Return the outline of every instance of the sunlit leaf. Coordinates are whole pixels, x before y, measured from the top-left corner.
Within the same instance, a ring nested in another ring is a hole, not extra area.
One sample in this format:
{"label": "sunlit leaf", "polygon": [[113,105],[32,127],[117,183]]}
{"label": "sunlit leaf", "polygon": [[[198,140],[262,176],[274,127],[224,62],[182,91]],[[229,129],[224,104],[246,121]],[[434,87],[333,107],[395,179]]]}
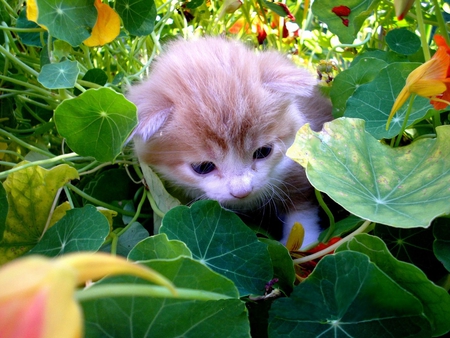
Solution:
{"label": "sunlit leaf", "polygon": [[347,250],[357,251],[367,255],[374,264],[402,287],[420,300],[424,308],[425,315],[431,323],[432,331],[432,336],[440,336],[450,331],[450,301],[450,296],[446,290],[436,285],[429,281],[423,272],[413,265],[396,260],[388,250],[384,242],[375,236],[371,236],[366,234],[362,234],[354,238],[350,241],[339,247],[336,252]]}
{"label": "sunlit leaf", "polygon": [[96,46],[101,46],[112,41],[119,35],[120,31],[120,17],[108,4],[104,4],[101,0],[95,0],[95,6],[98,13],[97,20],[92,30],[91,35],[89,38],[83,41],[84,44],[91,47]]}
{"label": "sunlit leaf", "polygon": [[328,255],[323,258],[309,277],[295,288],[289,298],[281,298],[274,301],[270,310],[269,327],[269,336],[276,337],[302,337],[306,338],[325,337],[361,337],[362,333],[364,338],[393,337],[431,337],[431,331],[430,324],[423,313],[423,306],[418,299],[395,282],[373,263],[370,262],[367,256],[358,252],[345,251],[332,255]]}
{"label": "sunlit leaf", "polygon": [[65,216],[46,232],[37,245],[30,250],[29,254],[39,254],[51,257],[59,256],[66,253],[84,251],[97,251],[103,243],[109,233],[110,228],[108,221],[105,216],[100,213],[93,205],[88,205],[83,208],[68,210]]}
{"label": "sunlit leaf", "polygon": [[69,181],[78,177],[78,172],[73,167],[63,164],[48,170],[42,168],[37,166],[32,166],[10,174],[3,184],[7,195],[9,205],[8,214],[6,221],[6,228],[3,234],[3,239],[0,243],[0,264],[4,263],[24,253],[32,248],[37,243],[45,228],[54,199],[59,188]]}
{"label": "sunlit leaf", "polygon": [[318,133],[312,131],[308,125],[301,128],[293,145],[288,151],[288,155],[306,168],[308,178],[315,188],[326,193],[334,200],[356,216],[379,223],[403,228],[428,227],[435,217],[450,212],[448,183],[450,179],[450,154],[447,150],[450,146],[450,126],[437,127],[437,139],[421,139],[406,147],[392,148],[377,141],[364,128],[364,120],[341,118],[326,124],[322,132]]}
{"label": "sunlit leaf", "polygon": [[[342,4],[332,0],[316,0],[313,2],[312,9],[313,13],[322,21],[326,23],[330,31],[337,35],[341,43],[352,44],[366,19],[371,15],[373,10],[380,0],[349,0],[344,3],[346,7],[350,8],[351,12],[347,17],[340,17],[331,11],[333,8]],[[343,23],[346,18],[348,21],[348,27]]]}
{"label": "sunlit leaf", "polygon": [[52,64],[47,64],[43,66],[40,73],[38,77],[38,81],[45,87],[51,89],[55,89],[72,88],[75,84],[79,73],[78,62],[74,61],[63,61],[63,62]]}
{"label": "sunlit leaf", "polygon": [[192,257],[191,251],[187,248],[186,244],[180,241],[176,240],[168,240],[167,235],[163,233],[156,235],[147,238],[136,245],[129,254],[128,258],[135,261],[145,261],[155,259],[172,259],[177,258],[181,256]]}
{"label": "sunlit leaf", "polygon": [[113,161],[120,152],[123,146],[137,122],[136,107],[121,94],[119,94],[108,88],[101,88],[88,90],[76,98],[64,100],[55,110],[54,117],[58,132],[66,139],[68,144],[72,150],[83,156],[93,156],[99,161],[104,162]]}
{"label": "sunlit leaf", "polygon": [[[417,63],[405,63],[403,62],[391,64],[380,70],[379,74],[370,82],[359,86],[347,102],[344,117],[359,118],[366,120],[366,130],[371,134],[378,139],[395,137],[400,131],[406,114],[408,103],[402,106],[397,112],[390,125],[388,130],[386,130],[386,123],[392,107],[397,96],[405,85],[408,74],[420,64]],[[417,97],[414,101],[412,110],[408,119],[408,125],[409,125],[423,118],[432,107],[427,98]]]}
{"label": "sunlit leaf", "polygon": [[136,0],[132,1],[128,0],[117,0],[115,4],[115,8],[122,20],[125,28],[131,35],[140,36],[151,34],[154,28],[157,14],[156,6],[153,0]]}
{"label": "sunlit leaf", "polygon": [[77,0],[76,3],[70,1],[60,0],[35,0],[28,2],[28,19],[36,22],[40,25],[46,28],[53,37],[66,41],[75,47],[79,45],[91,35],[90,31],[97,19],[97,12],[94,6],[94,0]]}
{"label": "sunlit leaf", "polygon": [[250,229],[233,213],[221,208],[217,202],[206,200],[196,202],[189,208],[185,206],[179,206],[172,209],[164,217],[160,232],[166,233],[169,239],[176,239],[184,242],[192,252],[193,257],[219,273],[231,279],[236,285],[241,295],[256,294],[264,294],[265,284],[271,280],[273,274],[270,257],[265,244],[259,242],[254,232]]}

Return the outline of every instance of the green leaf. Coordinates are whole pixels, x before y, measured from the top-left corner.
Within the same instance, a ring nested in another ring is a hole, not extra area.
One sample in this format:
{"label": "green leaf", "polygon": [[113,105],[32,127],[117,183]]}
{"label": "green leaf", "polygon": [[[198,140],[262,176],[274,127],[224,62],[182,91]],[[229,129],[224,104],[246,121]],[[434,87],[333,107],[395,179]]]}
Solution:
{"label": "green leaf", "polygon": [[166,233],[169,239],[177,239],[183,241],[192,252],[193,257],[212,269],[233,280],[239,290],[241,296],[249,294],[263,294],[266,283],[272,279],[272,267],[270,257],[265,244],[259,242],[254,232],[250,229],[233,213],[224,209],[215,201],[204,200],[196,202],[189,208],[185,206],[178,206],[169,211],[164,217],[160,232]]}
{"label": "green leaf", "polygon": [[177,258],[181,256],[192,257],[191,251],[187,248],[186,244],[180,241],[176,240],[169,240],[166,234],[162,233],[162,234],[155,235],[147,238],[138,243],[130,252],[127,258],[134,261],[144,261],[156,259],[172,259]]}
{"label": "green leaf", "polygon": [[122,20],[125,28],[131,35],[140,36],[150,35],[153,31],[157,15],[156,6],[153,0],[136,0],[132,1],[128,0],[117,0],[115,4],[115,8]]}
{"label": "green leaf", "polygon": [[421,301],[426,316],[430,322],[432,327],[432,337],[440,336],[450,331],[450,296],[446,290],[432,283],[421,270],[413,265],[399,261],[393,257],[387,248],[385,243],[377,237],[371,236],[366,234],[362,234],[355,237],[350,241],[340,246],[336,251],[337,252],[348,250],[356,251],[367,255],[373,263],[394,281],[404,289],[412,294]]}
{"label": "green leaf", "polygon": [[[386,130],[386,123],[392,107],[396,98],[406,83],[406,79],[410,72],[418,66],[418,63],[406,63],[402,62],[391,64],[381,70],[378,76],[370,82],[359,87],[348,100],[344,116],[348,117],[365,119],[366,123],[366,130],[378,139],[387,138],[391,138],[399,133],[405,117],[409,102],[405,103],[397,112],[392,120],[388,130]],[[412,110],[408,120],[408,126],[423,118],[432,107],[427,98],[417,96],[414,101]]]}
{"label": "green leaf", "polygon": [[388,32],[385,39],[390,49],[400,54],[407,55],[411,55],[415,53],[420,49],[421,45],[420,39],[417,35],[410,31],[404,28],[399,29],[395,29]]}
{"label": "green leaf", "polygon": [[[160,337],[164,338],[177,337],[249,337],[249,326],[244,302],[237,299],[227,299],[212,301],[135,297],[112,297],[82,302],[85,319],[86,336],[92,338],[108,336],[119,337]],[[181,257],[175,260],[155,260],[147,262],[146,265],[162,274],[174,283],[176,287],[197,290],[200,294],[205,291],[220,294],[225,298],[238,296],[238,292],[231,281],[214,272],[201,263],[186,257]],[[133,283],[137,285],[148,285],[148,282],[131,277],[116,277],[106,279],[98,283],[92,288],[113,284]]]}
{"label": "green leaf", "polygon": [[94,6],[94,1],[90,0],[78,0],[75,2],[63,0],[35,0],[38,8],[38,23],[45,26],[53,37],[66,41],[75,47],[79,45],[91,35],[90,30],[95,25],[97,18],[97,11]]}
{"label": "green leaf", "polygon": [[[58,190],[62,187],[69,181],[78,177],[78,172],[73,167],[63,164],[47,170],[37,166],[31,166],[13,173],[9,174],[6,180],[3,184],[6,192],[9,205],[6,221],[6,228],[3,234],[3,238],[0,244],[0,264],[4,263],[12,259],[21,255],[35,246],[42,234],[45,228],[53,202]],[[17,165],[27,164],[22,162]]]}
{"label": "green leaf", "polygon": [[361,337],[368,338],[375,337],[431,337],[430,325],[427,319],[423,314],[423,307],[418,299],[398,285],[373,263],[371,263],[366,255],[356,252],[347,251],[323,257],[311,275],[303,282],[295,288],[290,298],[281,298],[274,301],[270,310],[269,329],[269,336],[278,337]]}
{"label": "green leaf", "polygon": [[333,117],[342,117],[344,114],[347,101],[362,84],[370,82],[378,75],[381,69],[387,66],[386,62],[382,60],[374,58],[362,58],[358,63],[338,74],[334,80],[330,92],[330,96],[333,106]]}
{"label": "green leaf", "polygon": [[[126,257],[130,252],[139,242],[143,240],[149,236],[149,232],[138,222],[133,222],[129,227],[118,239],[116,254],[121,256]],[[100,250],[106,252],[111,252],[111,244],[107,245]]]}
{"label": "green leaf", "polygon": [[373,10],[378,4],[379,0],[348,0],[344,2],[345,6],[349,7],[351,11],[350,15],[347,18],[349,21],[348,27],[345,26],[342,19],[332,12],[333,8],[342,4],[332,0],[314,0],[312,7],[313,14],[317,16],[319,20],[326,23],[330,31],[338,36],[341,43],[346,44],[352,44],[360,30],[365,20],[371,15]]}
{"label": "green leaf", "polygon": [[200,6],[204,3],[204,0],[190,0],[186,2],[186,8],[193,9],[194,9]]}
{"label": "green leaf", "polygon": [[263,0],[262,2],[263,6],[269,9],[275,13],[282,17],[286,17],[287,14],[283,8],[275,3],[269,1]]}
{"label": "green leaf", "polygon": [[82,208],[68,210],[65,216],[47,231],[37,245],[29,251],[29,254],[39,254],[51,257],[59,256],[66,253],[84,251],[98,251],[108,235],[110,229],[109,224],[105,216],[100,213],[93,205],[88,205]]}
{"label": "green leaf", "polygon": [[443,219],[438,219],[433,228],[433,232],[435,239],[433,245],[433,249],[435,254],[438,259],[445,267],[450,272],[450,220],[447,218],[441,218]]}
{"label": "green leaf", "polygon": [[[335,223],[335,227],[329,238],[337,237],[341,237],[346,234],[354,230],[360,225],[363,220],[363,219],[360,218],[353,215],[351,215]],[[320,235],[318,241],[323,242],[328,234],[328,229],[322,231]]]}
{"label": "green leaf", "polygon": [[133,129],[137,124],[136,107],[121,94],[119,94],[108,88],[101,88],[88,90],[76,98],[64,100],[57,108],[54,113],[54,119],[59,133],[66,138],[68,144],[72,150],[83,156],[92,156],[101,162],[106,162],[113,161],[120,152],[124,143],[125,143]]}
{"label": "green leaf", "polygon": [[[46,42],[48,38],[48,33],[43,31],[41,39],[41,33],[37,32],[19,32],[18,35],[20,39],[25,45],[38,47],[42,47],[42,41]],[[38,28],[41,27],[34,22],[27,20],[26,15],[26,7],[20,13],[16,23],[16,28]]]}
{"label": "green leaf", "polygon": [[289,156],[306,168],[307,177],[315,188],[326,193],[334,200],[356,216],[375,222],[402,228],[427,227],[435,217],[450,212],[450,191],[447,183],[450,178],[450,154],[447,150],[450,146],[450,126],[437,127],[437,139],[421,139],[406,147],[392,148],[377,141],[364,128],[364,120],[341,118],[325,124],[323,131],[319,133],[313,132],[308,125],[301,128],[293,145],[288,151]]}
{"label": "green leaf", "polygon": [[52,64],[47,64],[43,66],[40,73],[38,77],[38,81],[45,87],[51,89],[55,89],[72,88],[76,83],[77,78],[79,73],[78,62],[74,61],[67,61],[69,60],[58,63]]}

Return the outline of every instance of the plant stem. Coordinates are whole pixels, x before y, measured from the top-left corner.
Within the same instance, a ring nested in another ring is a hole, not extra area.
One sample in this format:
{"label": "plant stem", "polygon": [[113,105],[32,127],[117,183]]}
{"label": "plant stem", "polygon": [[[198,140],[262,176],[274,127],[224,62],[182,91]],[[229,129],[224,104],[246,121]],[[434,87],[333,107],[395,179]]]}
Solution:
{"label": "plant stem", "polygon": [[448,46],[449,44],[450,46],[450,40],[446,24],[444,20],[440,6],[438,0],[432,0],[434,6],[435,14],[438,24],[439,29],[439,33],[443,36]]}
{"label": "plant stem", "polygon": [[327,233],[326,237],[324,239],[324,243],[326,243],[330,240],[331,236],[335,229],[335,222],[334,217],[332,213],[324,201],[321,193],[316,188],[315,190],[315,194],[319,204],[328,216],[330,224]]}
{"label": "plant stem", "polygon": [[421,0],[415,0],[415,6],[417,17],[418,31],[419,29],[420,34],[421,44],[424,56],[425,61],[428,61],[431,57],[427,39],[427,36],[424,22],[423,17],[421,4]]}
{"label": "plant stem", "polygon": [[404,119],[400,132],[397,137],[395,143],[394,147],[398,147],[402,138],[402,136],[407,126],[409,118],[416,95],[415,93],[412,93],[410,98],[409,103]]}
{"label": "plant stem", "polygon": [[177,294],[176,296],[168,289],[162,286],[150,285],[122,284],[115,284],[111,285],[98,285],[82,290],[76,291],[75,294],[76,299],[80,302],[93,300],[102,298],[121,297],[146,297],[169,298],[206,301],[212,300],[231,299],[233,298],[226,295],[208,291],[182,288],[176,288]]}
{"label": "plant stem", "polygon": [[372,222],[368,220],[366,220],[359,228],[344,238],[332,245],[319,252],[303,257],[292,260],[294,264],[300,264],[308,262],[314,260],[323,256],[333,251],[342,244],[349,241],[354,237],[359,234],[364,232],[369,226]]}

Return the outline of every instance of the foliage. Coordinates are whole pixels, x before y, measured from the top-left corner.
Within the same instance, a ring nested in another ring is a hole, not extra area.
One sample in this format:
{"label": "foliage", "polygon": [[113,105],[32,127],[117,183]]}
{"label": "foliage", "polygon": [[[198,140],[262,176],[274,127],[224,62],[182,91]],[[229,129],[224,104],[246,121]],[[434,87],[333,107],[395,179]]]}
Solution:
{"label": "foliage", "polygon": [[[24,255],[62,256],[77,251],[104,251],[127,257],[160,273],[175,285],[178,297],[142,279],[128,276],[109,277],[75,294],[83,309],[85,336],[152,336],[283,337],[306,336],[422,337],[441,336],[450,331],[449,258],[450,246],[449,143],[448,109],[436,110],[432,102],[448,97],[448,71],[439,78],[446,90],[439,98],[413,94],[386,126],[391,110],[410,73],[422,65],[428,65],[438,47],[432,37],[437,33],[449,44],[446,22],[448,1],[416,2],[402,21],[396,18],[392,0],[351,0],[340,6],[329,0],[272,2],[263,0],[234,1],[204,0],[180,1],[148,0],[78,1],[76,6],[64,0],[0,1],[0,179],[0,265]],[[297,64],[316,72],[333,104],[334,119],[319,133],[304,125],[288,154],[306,168],[308,177],[330,219],[330,227],[319,237],[323,241],[318,252],[290,252],[278,242],[258,236],[236,216],[213,201],[200,201],[187,208],[167,193],[158,177],[147,167],[140,167],[133,153],[130,138],[137,123],[136,107],[123,96],[131,84],[145,76],[165,42],[178,36],[185,37],[224,34],[242,40],[258,49],[273,48],[285,53]],[[351,215],[337,223],[321,198],[324,193]],[[397,13],[404,13],[411,1],[396,1]]]}

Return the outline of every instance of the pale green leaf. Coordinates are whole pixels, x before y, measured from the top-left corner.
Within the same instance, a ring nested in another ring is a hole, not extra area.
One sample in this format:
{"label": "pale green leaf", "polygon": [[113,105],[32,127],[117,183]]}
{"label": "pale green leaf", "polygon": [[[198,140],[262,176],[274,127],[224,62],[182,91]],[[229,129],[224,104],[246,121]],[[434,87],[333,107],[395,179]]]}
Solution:
{"label": "pale green leaf", "polygon": [[79,73],[78,62],[74,61],[64,61],[60,63],[47,64],[43,66],[40,73],[38,77],[38,81],[45,87],[51,89],[57,89],[72,88],[75,84]]}
{"label": "pale green leaf", "polygon": [[341,118],[326,124],[322,132],[318,133],[314,132],[306,124],[299,132],[293,146],[287,151],[289,156],[306,168],[307,176],[315,188],[326,193],[334,200],[356,216],[375,222],[403,228],[428,227],[435,217],[450,212],[450,191],[448,187],[450,179],[450,154],[447,150],[450,146],[450,126],[437,127],[437,139],[421,139],[406,147],[392,148],[377,141],[364,128],[364,121],[357,119]]}
{"label": "pale green leaf", "polygon": [[131,251],[128,256],[128,259],[135,261],[144,261],[156,259],[172,259],[177,258],[181,256],[192,257],[191,251],[187,248],[186,244],[180,241],[176,240],[168,240],[167,235],[163,233],[156,235],[147,238],[138,243]]}

